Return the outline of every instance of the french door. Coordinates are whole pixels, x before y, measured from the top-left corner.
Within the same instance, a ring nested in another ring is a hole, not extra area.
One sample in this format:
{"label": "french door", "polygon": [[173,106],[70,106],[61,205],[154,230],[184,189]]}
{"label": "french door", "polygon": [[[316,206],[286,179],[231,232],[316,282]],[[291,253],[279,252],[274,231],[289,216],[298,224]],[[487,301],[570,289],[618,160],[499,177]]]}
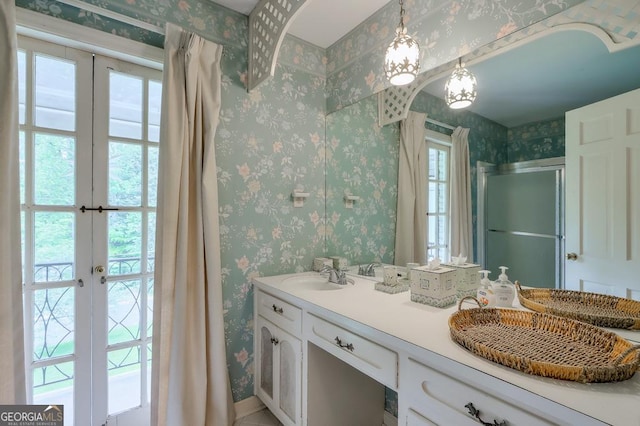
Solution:
{"label": "french door", "polygon": [[19,94],[22,234],[26,360],[29,402],[36,404],[64,404],[65,425],[148,424],[150,385],[155,216],[161,89],[161,72],[86,52],[26,38],[19,38]]}

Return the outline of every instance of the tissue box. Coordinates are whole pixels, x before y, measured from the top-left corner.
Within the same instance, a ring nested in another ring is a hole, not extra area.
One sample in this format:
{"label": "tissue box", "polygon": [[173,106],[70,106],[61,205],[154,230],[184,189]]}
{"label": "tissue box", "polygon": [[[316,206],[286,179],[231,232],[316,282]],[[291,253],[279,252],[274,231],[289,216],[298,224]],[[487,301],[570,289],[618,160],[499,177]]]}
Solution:
{"label": "tissue box", "polygon": [[456,269],[457,273],[455,284],[457,297],[460,299],[466,296],[476,296],[480,281],[479,271],[482,269],[480,265],[469,263],[456,264],[448,263],[444,263],[443,266]]}
{"label": "tissue box", "polygon": [[318,258],[314,258],[313,265],[313,271],[319,272],[326,266],[332,267],[333,266],[332,259],[323,257],[316,257]]}
{"label": "tissue box", "polygon": [[440,266],[431,270],[426,266],[412,268],[410,285],[411,291],[411,301],[442,308],[455,304],[456,300],[456,288],[455,283],[457,275],[457,270],[449,267],[444,267]]}

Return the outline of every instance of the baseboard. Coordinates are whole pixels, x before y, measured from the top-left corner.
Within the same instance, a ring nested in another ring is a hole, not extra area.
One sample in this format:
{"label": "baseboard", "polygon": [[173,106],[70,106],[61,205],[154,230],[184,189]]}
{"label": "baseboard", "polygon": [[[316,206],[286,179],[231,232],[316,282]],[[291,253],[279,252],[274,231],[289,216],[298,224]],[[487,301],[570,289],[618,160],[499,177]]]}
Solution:
{"label": "baseboard", "polygon": [[398,426],[398,421],[397,417],[393,416],[394,415],[388,412],[389,411],[384,411],[383,422],[384,420],[384,426]]}
{"label": "baseboard", "polygon": [[260,411],[266,407],[260,400],[257,396],[252,396],[245,399],[234,403],[234,407],[236,414],[236,420],[254,413]]}

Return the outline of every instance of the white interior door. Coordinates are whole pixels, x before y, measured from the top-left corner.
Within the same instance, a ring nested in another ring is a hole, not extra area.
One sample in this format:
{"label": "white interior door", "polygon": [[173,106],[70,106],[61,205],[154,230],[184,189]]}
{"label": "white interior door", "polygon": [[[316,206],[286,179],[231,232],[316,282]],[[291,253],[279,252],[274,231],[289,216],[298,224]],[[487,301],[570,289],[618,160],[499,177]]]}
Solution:
{"label": "white interior door", "polygon": [[566,219],[566,288],[640,299],[640,192],[640,89],[566,113],[566,120]]}
{"label": "white interior door", "polygon": [[119,424],[148,425],[153,283],[153,264],[160,97],[160,72],[136,67],[81,51],[25,38],[19,38],[19,88],[22,233],[27,377],[30,403],[64,405],[65,425],[103,425],[114,419]]}

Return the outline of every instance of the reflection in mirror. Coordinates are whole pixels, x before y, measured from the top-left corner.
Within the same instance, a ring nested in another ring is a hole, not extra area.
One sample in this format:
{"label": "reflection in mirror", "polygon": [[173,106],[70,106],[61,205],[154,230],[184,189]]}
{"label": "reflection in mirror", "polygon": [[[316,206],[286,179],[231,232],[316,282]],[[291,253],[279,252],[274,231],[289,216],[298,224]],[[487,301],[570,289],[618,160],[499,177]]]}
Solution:
{"label": "reflection in mirror", "polygon": [[[394,256],[394,244],[397,194],[398,132],[398,124],[381,127],[377,125],[377,96],[371,96],[356,103],[328,115],[326,121],[326,232],[327,254],[346,257],[352,266],[374,262],[392,263]],[[358,198],[350,209],[345,201],[345,190]]]}
{"label": "reflection in mirror", "polygon": [[[640,52],[634,47],[611,53],[599,38],[589,32],[563,31],[539,37],[480,62],[467,65],[478,78],[478,98],[471,108],[460,111],[449,110],[443,99],[445,75],[441,80],[432,82],[415,97],[410,110],[427,113],[429,118],[453,127],[460,126],[471,129],[469,136],[472,193],[473,243],[478,254],[478,201],[475,196],[478,189],[476,164],[480,161],[500,166],[508,163],[565,157],[565,126],[564,113],[568,110],[622,93],[640,86],[633,72],[640,68]],[[394,264],[399,126],[397,122],[380,128],[377,124],[377,97],[370,97],[327,116],[327,253],[346,256],[352,266],[377,261]],[[346,209],[343,202],[344,190],[348,188],[361,197],[352,210]],[[450,136],[451,129],[426,122],[426,128]],[[509,270],[512,280],[519,279],[520,270]],[[555,283],[543,282],[535,285],[554,287]],[[510,252],[504,245],[495,250]]]}
{"label": "reflection in mirror", "polygon": [[[586,105],[635,89],[640,85],[635,72],[640,65],[640,48],[634,47],[611,52],[606,44],[592,32],[569,30],[540,36],[469,67],[478,77],[478,100],[463,114],[447,111],[429,96],[443,98],[444,78],[429,84],[412,104],[411,110],[425,111],[432,117],[447,123],[471,128],[470,147],[472,168],[479,161],[485,161],[506,170],[515,168],[514,164],[534,160],[557,158],[564,164],[565,148],[565,112]],[[479,188],[475,169],[472,176],[473,194],[479,189],[490,195],[486,200],[473,199],[474,239],[480,255],[477,259],[491,270],[504,263],[511,267],[510,276],[530,285],[544,287],[562,287],[564,224],[563,208],[555,205],[563,202],[556,171],[550,171],[547,180],[542,173],[530,182],[534,175],[510,173],[486,180],[485,184],[493,186]],[[538,191],[544,191],[548,200],[531,212],[531,203],[525,204]],[[538,231],[543,211],[550,211],[548,217],[553,221],[543,233]],[[504,179],[509,179],[508,190],[511,195],[499,194]],[[486,235],[481,235],[478,247],[478,229],[486,225]],[[482,212],[478,212],[478,201],[485,201]],[[485,214],[484,223],[478,223],[478,214]],[[508,217],[518,219],[518,223],[508,224]],[[522,195],[521,205],[513,201]],[[546,180],[548,184],[545,188],[538,187]],[[548,247],[541,251],[540,243]]]}

